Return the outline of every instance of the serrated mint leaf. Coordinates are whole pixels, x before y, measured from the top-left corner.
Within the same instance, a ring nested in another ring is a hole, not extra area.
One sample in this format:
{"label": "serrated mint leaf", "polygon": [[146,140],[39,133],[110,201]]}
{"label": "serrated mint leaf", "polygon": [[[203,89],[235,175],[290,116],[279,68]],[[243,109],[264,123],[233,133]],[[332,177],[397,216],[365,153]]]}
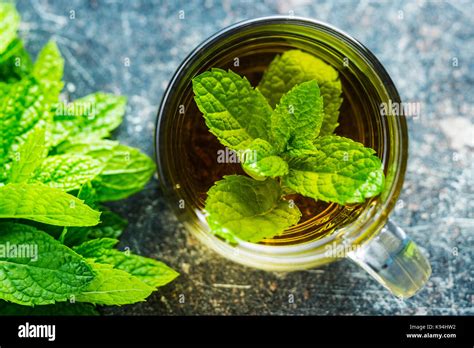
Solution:
{"label": "serrated mint leaf", "polygon": [[64,66],[64,59],[63,59],[55,41],[49,41],[41,50],[33,67],[32,74],[38,81],[46,81],[57,82],[61,81],[63,76]]}
{"label": "serrated mint leaf", "polygon": [[19,184],[8,184],[0,188],[0,218],[9,218],[26,219],[48,224],[60,226],[93,226],[99,223],[100,213],[87,206],[79,199],[58,189],[53,188],[40,184],[31,184],[21,183]]}
{"label": "serrated mint leaf", "polygon": [[93,180],[103,170],[103,164],[99,161],[89,156],[83,155],[57,155],[47,157],[37,169],[31,179],[32,182],[41,182],[51,187],[60,189],[64,191],[70,191],[79,189],[84,184]]}
{"label": "serrated mint leaf", "polygon": [[28,181],[35,169],[39,166],[46,156],[45,141],[45,133],[44,128],[40,127],[30,132],[26,140],[19,148],[13,156],[13,160],[10,173],[8,180],[9,183],[19,183]]}
{"label": "serrated mint leaf", "polygon": [[337,136],[326,136],[315,139],[315,150],[297,150],[290,153],[289,165],[290,169],[289,174],[283,178],[283,184],[304,196],[320,200],[342,204],[355,203],[361,203],[366,199],[377,195],[382,191],[384,184],[383,166],[379,158],[375,155],[375,151],[349,139]]}
{"label": "serrated mint leaf", "polygon": [[192,81],[196,104],[204,116],[208,128],[219,140],[222,144],[233,150],[241,150],[247,148],[253,139],[259,138],[269,141],[269,121],[272,110],[260,92],[252,87],[247,79],[238,75],[230,70],[227,72],[221,69],[213,69],[196,76]]}
{"label": "serrated mint leaf", "polygon": [[32,68],[32,62],[30,57],[28,53],[25,49],[21,40],[17,38],[12,41],[8,46],[4,52],[0,54],[0,81],[14,82],[23,78],[27,76],[31,72]]}
{"label": "serrated mint leaf", "polygon": [[209,227],[213,233],[231,242],[235,242],[239,239],[251,242],[256,242],[279,235],[287,228],[297,223],[302,215],[296,205],[281,199],[281,188],[277,181],[270,179],[263,181],[257,181],[245,176],[231,175],[217,182],[209,191],[205,206]]}
{"label": "serrated mint leaf", "polygon": [[[34,79],[24,79],[16,83],[11,84],[7,94],[3,95],[0,99],[0,168],[7,165],[11,160],[11,152],[16,147],[22,144],[24,140],[28,137],[28,132],[37,126],[47,125],[50,121],[51,115],[51,103],[54,98],[54,93],[45,95],[42,89]],[[0,181],[6,179],[3,176]],[[3,175],[7,174],[4,171]]]}
{"label": "serrated mint leaf", "polygon": [[[47,98],[49,110],[51,110],[57,105],[60,93],[64,84],[61,80],[63,75],[64,65],[64,61],[58,48],[54,41],[49,41],[42,49],[39,53],[36,61],[33,66],[31,74],[40,86],[44,94]],[[46,135],[46,141],[48,146],[55,146],[52,132],[53,126],[48,123],[48,131]],[[48,121],[52,121],[52,119],[48,117]]]}
{"label": "serrated mint leaf", "polygon": [[270,143],[261,139],[255,139],[245,151],[241,152],[241,161],[244,171],[256,180],[262,180],[268,177],[274,178],[280,176],[286,175],[288,172],[288,164],[281,157],[277,156],[277,152]]}
{"label": "serrated mint leaf", "polygon": [[129,253],[128,251],[123,252],[112,248],[119,240],[107,238],[102,238],[89,241],[74,248],[75,251],[87,258],[92,258],[94,262],[107,264],[111,265],[115,268],[125,271],[136,277],[145,283],[155,288],[165,285],[175,279],[179,274],[162,262],[152,259]]}
{"label": "serrated mint leaf", "polygon": [[285,52],[280,56],[275,57],[265,73],[258,87],[261,92],[266,98],[271,106],[275,107],[284,94],[296,85],[307,81],[316,80],[320,89],[324,104],[324,118],[320,133],[320,135],[327,135],[332,134],[334,130],[338,125],[339,109],[342,103],[342,88],[338,73],[335,69],[326,63],[310,54],[297,50],[290,50]]}
{"label": "serrated mint leaf", "polygon": [[[87,288],[94,278],[94,272],[85,259],[47,234],[33,227],[21,224],[11,223],[0,223],[0,298],[14,303],[26,305],[43,305],[68,300],[74,295]],[[21,249],[23,254],[13,254]]]}
{"label": "serrated mint leaf", "polygon": [[142,190],[155,171],[155,163],[146,155],[141,152],[137,149],[120,144],[114,149],[113,156],[109,158],[99,176],[93,181],[93,185],[96,190],[99,201],[110,201],[123,199],[133,194]]}
{"label": "serrated mint leaf", "polygon": [[2,2],[0,5],[0,53],[3,53],[7,48],[10,43],[16,38],[16,34],[20,23],[20,16],[17,11],[13,3],[6,3]]}
{"label": "serrated mint leaf", "polygon": [[90,156],[98,160],[105,165],[99,176],[92,182],[93,186],[96,191],[98,201],[110,201],[123,199],[137,192],[142,190],[151,177],[155,170],[155,163],[146,155],[135,148],[126,146],[113,141],[105,140],[97,140],[89,142],[83,142],[73,143],[67,142],[58,147],[58,151],[67,154],[82,154]]}
{"label": "serrated mint leaf", "polygon": [[304,144],[312,144],[315,138],[319,135],[324,116],[323,109],[323,102],[317,82],[314,79],[294,86],[291,90],[282,97],[271,116],[271,122],[272,142],[281,153],[289,148],[296,148],[308,146]]}
{"label": "serrated mint leaf", "polygon": [[71,142],[100,139],[109,137],[113,131],[121,124],[126,108],[126,97],[98,92],[84,97],[71,103],[59,103],[55,111],[53,130],[53,144],[57,145],[66,140]]}
{"label": "serrated mint leaf", "polygon": [[75,297],[77,302],[86,302],[101,305],[124,305],[143,301],[153,292],[154,288],[146,284],[139,279],[122,270],[112,268],[112,266],[108,265],[93,263],[92,265],[96,275],[94,279],[85,290]]}
{"label": "serrated mint leaf", "polygon": [[53,305],[41,305],[33,307],[30,307],[4,301],[0,301],[0,315],[9,316],[98,316],[99,314],[93,305],[84,303],[59,302]]}
{"label": "serrated mint leaf", "polygon": [[114,268],[128,272],[139,279],[146,284],[154,288],[163,286],[174,280],[179,274],[164,263],[157,260],[123,252],[113,249],[111,249],[104,252],[101,256],[94,258],[96,262],[110,264],[114,266]]}

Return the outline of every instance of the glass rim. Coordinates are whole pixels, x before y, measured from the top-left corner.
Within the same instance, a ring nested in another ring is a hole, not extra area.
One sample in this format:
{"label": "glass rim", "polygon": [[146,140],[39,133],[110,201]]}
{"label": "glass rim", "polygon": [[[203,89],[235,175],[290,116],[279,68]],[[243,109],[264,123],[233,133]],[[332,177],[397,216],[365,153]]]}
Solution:
{"label": "glass rim", "polygon": [[[165,176],[161,166],[161,155],[158,147],[161,124],[166,114],[168,101],[173,94],[176,85],[181,79],[189,67],[202,56],[201,52],[213,46],[222,40],[246,28],[263,25],[293,24],[306,26],[326,33],[349,45],[373,70],[376,76],[382,81],[387,94],[393,102],[401,102],[399,94],[391,78],[383,66],[371,51],[356,39],[347,33],[327,23],[317,20],[303,17],[282,15],[272,15],[245,20],[235,23],[220,30],[202,42],[190,52],[178,67],[170,81],[164,94],[159,108],[155,127],[154,146],[158,177],[160,182],[160,186],[164,186],[163,181]],[[408,143],[408,133],[406,121],[404,116],[394,116],[399,135],[395,143],[397,150],[393,162],[397,165],[392,184],[385,199],[378,208],[359,225],[351,231],[350,227],[354,225],[354,222],[340,229],[349,238],[345,239],[352,242],[369,237],[375,233],[367,233],[371,227],[375,227],[377,231],[382,228],[395,204],[394,200],[398,197],[403,183],[406,168]],[[293,245],[271,245],[243,242],[238,244],[250,251],[264,253],[299,253],[319,248],[324,245],[338,240],[339,230],[324,237],[310,242]],[[365,209],[362,215],[367,214],[369,209]]]}

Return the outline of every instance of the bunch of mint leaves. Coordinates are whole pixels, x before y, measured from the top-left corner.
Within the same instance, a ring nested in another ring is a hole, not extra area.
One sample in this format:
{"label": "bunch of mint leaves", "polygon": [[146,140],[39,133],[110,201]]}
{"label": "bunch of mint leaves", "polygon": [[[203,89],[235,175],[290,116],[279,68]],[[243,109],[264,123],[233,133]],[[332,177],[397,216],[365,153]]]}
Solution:
{"label": "bunch of mint leaves", "polygon": [[141,190],[155,171],[155,162],[138,150],[107,139],[122,121],[125,112],[126,98],[99,92],[67,104],[59,102],[61,92],[64,61],[55,42],[51,41],[41,50],[34,65],[17,34],[20,17],[13,4],[0,2],[0,314],[97,315],[96,305],[123,305],[145,300],[152,292],[176,278],[178,274],[162,262],[113,248],[128,222],[104,206],[103,202],[123,199]]}
{"label": "bunch of mint leaves", "polygon": [[288,228],[298,223],[302,213],[291,200],[284,199],[286,195],[295,193],[317,200],[341,204],[362,203],[367,199],[378,195],[384,187],[384,176],[382,163],[373,150],[353,140],[332,134],[338,125],[339,109],[342,103],[342,88],[338,73],[333,67],[310,54],[297,50],[289,50],[278,56],[271,62],[257,88],[253,88],[247,79],[233,72],[215,68],[196,76],[192,81],[195,101],[209,129],[223,145],[236,152],[244,170],[250,176],[240,175],[226,176],[209,189],[205,207],[210,231],[233,244],[240,241],[257,242],[280,235]]}

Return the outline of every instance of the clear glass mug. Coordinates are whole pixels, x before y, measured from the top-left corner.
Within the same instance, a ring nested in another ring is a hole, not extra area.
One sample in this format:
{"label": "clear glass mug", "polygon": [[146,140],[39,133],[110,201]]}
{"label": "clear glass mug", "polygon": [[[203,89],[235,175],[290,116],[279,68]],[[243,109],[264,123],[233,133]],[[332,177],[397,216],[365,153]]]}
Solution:
{"label": "clear glass mug", "polygon": [[[400,103],[400,97],[394,85],[384,68],[370,51],[349,35],[327,24],[305,18],[274,16],[244,21],[222,30],[194,49],[178,68],[165,93],[158,113],[155,138],[156,157],[161,188],[183,224],[200,241],[224,257],[248,266],[271,271],[292,271],[316,267],[337,260],[342,255],[354,261],[391,292],[401,298],[411,297],[425,285],[431,273],[430,264],[417,247],[402,230],[387,217],[394,207],[403,184],[408,152],[408,140],[406,120],[403,115],[382,115],[379,111],[381,103]],[[371,98],[363,107],[370,107],[375,118],[378,144],[386,176],[385,190],[378,198],[366,205],[356,220],[339,227],[319,238],[292,245],[273,245],[242,242],[237,245],[230,245],[210,232],[203,212],[198,204],[192,205],[194,191],[183,172],[200,170],[186,166],[185,140],[191,136],[191,126],[186,125],[186,111],[192,102],[191,78],[212,67],[222,67],[224,62],[235,60],[236,51],[239,57],[251,56],[252,52],[257,49],[266,51],[278,46],[309,51],[316,50],[327,61],[356,77],[360,84],[358,89],[364,89]]]}

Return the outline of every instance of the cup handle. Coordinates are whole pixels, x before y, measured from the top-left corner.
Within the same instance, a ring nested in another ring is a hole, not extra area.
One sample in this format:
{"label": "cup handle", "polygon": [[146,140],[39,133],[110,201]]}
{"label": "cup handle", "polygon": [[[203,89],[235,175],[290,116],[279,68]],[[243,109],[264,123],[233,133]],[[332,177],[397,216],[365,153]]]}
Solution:
{"label": "cup handle", "polygon": [[429,262],[416,245],[399,226],[388,220],[386,224],[379,233],[363,244],[358,248],[348,254],[348,257],[364,269],[381,284],[396,296],[403,299],[411,297],[416,293],[425,285],[431,274],[431,267]]}

